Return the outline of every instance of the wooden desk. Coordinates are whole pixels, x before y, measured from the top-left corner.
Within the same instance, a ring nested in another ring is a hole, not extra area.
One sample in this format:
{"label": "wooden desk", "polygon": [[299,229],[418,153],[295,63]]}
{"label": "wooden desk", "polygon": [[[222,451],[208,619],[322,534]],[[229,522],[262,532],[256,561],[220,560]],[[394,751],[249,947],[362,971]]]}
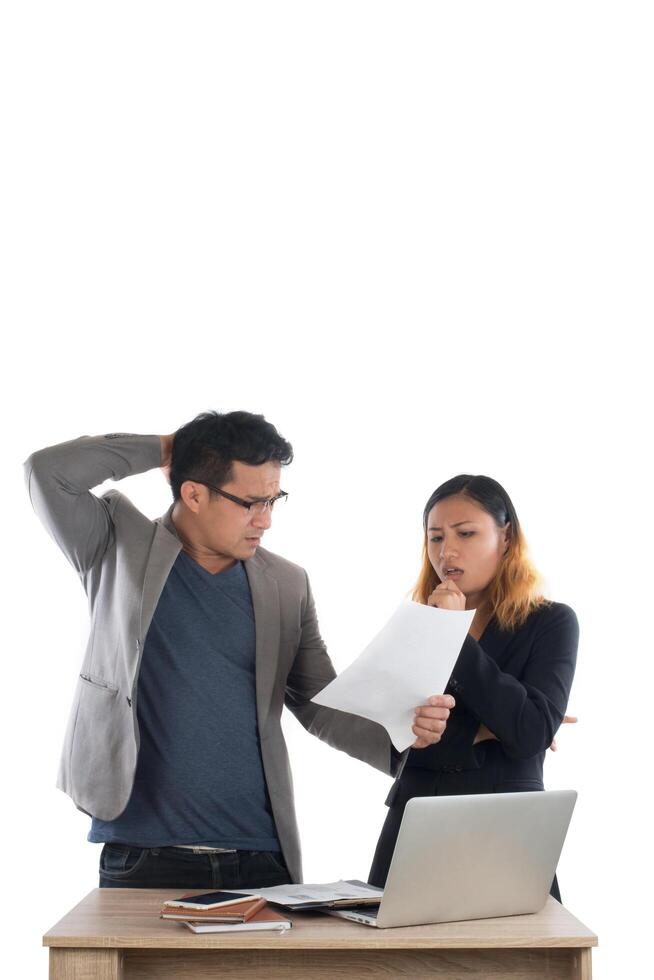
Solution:
{"label": "wooden desk", "polygon": [[179,891],[151,889],[95,889],[44,936],[43,944],[50,947],[50,980],[192,980],[196,978],[291,980],[354,978],[439,978],[443,980],[528,980],[534,978],[591,980],[591,950],[598,938],[552,898],[538,914],[432,925],[379,930],[329,916],[309,913],[293,914],[293,929],[281,934],[262,932],[234,934],[194,935],[181,924],[157,918],[163,899],[176,897]]}

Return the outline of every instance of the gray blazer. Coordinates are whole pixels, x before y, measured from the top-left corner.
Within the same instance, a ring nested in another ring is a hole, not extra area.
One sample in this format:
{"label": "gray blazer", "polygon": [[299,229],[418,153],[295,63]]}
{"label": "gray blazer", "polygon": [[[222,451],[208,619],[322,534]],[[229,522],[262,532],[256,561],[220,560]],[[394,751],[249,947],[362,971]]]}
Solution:
{"label": "gray blazer", "polygon": [[[126,807],[132,789],[139,747],[137,708],[138,675],[145,639],[163,586],[181,547],[169,511],[161,519],[149,520],[119,491],[111,489],[99,497],[89,491],[108,479],[116,480],[160,466],[160,437],[116,433],[95,437],[84,437],[36,452],[25,463],[26,483],[37,515],[79,575],[89,600],[91,628],[64,743],[57,785],[73,799],[79,809],[105,820],[116,818]],[[300,846],[293,797],[291,769],[279,719],[285,703],[306,729],[328,743],[388,774],[396,774],[404,759],[395,752],[384,729],[375,722],[313,704],[310,699],[336,675],[320,634],[307,574],[302,568],[261,548],[245,564],[253,601],[256,633],[256,705],[263,766],[279,840],[293,881],[302,881]]]}

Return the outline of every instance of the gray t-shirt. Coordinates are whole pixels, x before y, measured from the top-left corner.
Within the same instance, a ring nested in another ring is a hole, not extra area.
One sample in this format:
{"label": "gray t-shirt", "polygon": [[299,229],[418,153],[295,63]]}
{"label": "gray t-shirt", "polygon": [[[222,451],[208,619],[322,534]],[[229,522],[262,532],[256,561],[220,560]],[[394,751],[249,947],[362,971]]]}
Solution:
{"label": "gray t-shirt", "polygon": [[141,741],[133,790],[125,811],[111,822],[93,818],[88,840],[95,842],[118,842],[145,847],[193,844],[248,850],[280,850],[263,772],[256,715],[255,668],[255,622],[248,581],[242,562],[219,574],[211,574],[182,551],[176,560],[163,589],[146,638],[138,682],[137,707]]}

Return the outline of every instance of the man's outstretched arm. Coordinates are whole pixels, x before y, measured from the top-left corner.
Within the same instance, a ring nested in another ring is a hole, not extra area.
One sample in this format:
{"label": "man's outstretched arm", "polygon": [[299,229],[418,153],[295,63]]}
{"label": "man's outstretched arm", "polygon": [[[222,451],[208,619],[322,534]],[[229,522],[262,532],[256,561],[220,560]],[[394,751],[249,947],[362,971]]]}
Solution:
{"label": "man's outstretched arm", "polygon": [[[332,746],[366,762],[387,774],[396,775],[406,755],[395,750],[385,729],[376,722],[351,714],[316,704],[309,700],[337,676],[320,634],[310,586],[307,579],[307,598],[303,618],[300,645],[287,680],[285,703],[306,729]],[[438,743],[444,731],[454,700],[450,695],[436,695],[417,711],[413,730],[417,737],[412,747],[421,748]]]}

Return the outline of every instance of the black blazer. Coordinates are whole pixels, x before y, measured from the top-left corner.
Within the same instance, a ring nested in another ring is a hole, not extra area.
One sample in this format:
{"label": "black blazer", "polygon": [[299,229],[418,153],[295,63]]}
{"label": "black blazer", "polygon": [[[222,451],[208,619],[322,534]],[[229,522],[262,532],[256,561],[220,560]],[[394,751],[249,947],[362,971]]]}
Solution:
{"label": "black blazer", "polygon": [[[575,669],[579,630],[575,611],[561,603],[550,602],[531,613],[524,624],[514,632],[503,631],[492,618],[478,642],[469,635],[465,640],[446,690],[456,701],[440,743],[422,750],[411,750],[404,768],[391,790],[388,802],[392,802],[407,768],[429,769],[440,776],[457,776],[450,785],[460,784],[460,792],[477,792],[463,788],[471,779],[477,788],[482,773],[486,792],[499,792],[522,788],[543,788],[543,765],[545,754],[565,714]],[[499,740],[488,740],[473,746],[475,736],[482,721]]]}
{"label": "black blazer", "polygon": [[[393,785],[385,803],[391,807],[378,844],[369,881],[375,884],[384,884],[406,801],[418,795],[463,795],[479,793],[543,790],[543,758],[565,714],[575,669],[579,630],[576,615],[569,606],[551,601],[532,612],[519,629],[504,632],[493,618],[478,641],[467,636],[446,689],[457,701],[440,742],[423,750],[409,750],[404,767]],[[482,721],[498,739],[472,744]]]}

